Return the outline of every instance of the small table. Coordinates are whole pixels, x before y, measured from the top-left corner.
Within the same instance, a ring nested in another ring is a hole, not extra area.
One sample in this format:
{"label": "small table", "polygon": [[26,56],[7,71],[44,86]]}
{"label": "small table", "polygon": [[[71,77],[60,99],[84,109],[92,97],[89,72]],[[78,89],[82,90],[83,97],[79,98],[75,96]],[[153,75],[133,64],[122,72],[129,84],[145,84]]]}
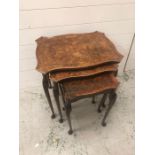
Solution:
{"label": "small table", "polygon": [[106,72],[108,73],[103,73],[99,75],[91,76],[88,78],[84,78],[74,79],[62,81],[60,85],[60,89],[62,92],[63,101],[66,113],[67,118],[69,125],[69,129],[68,133],[71,134],[73,133],[72,126],[71,122],[70,115],[72,109],[71,104],[72,103],[82,98],[83,98],[94,95],[100,94],[104,94],[100,104],[98,108],[98,112],[101,112],[101,106],[103,106],[108,93],[110,96],[110,102],[106,111],[104,117],[102,121],[102,125],[105,126],[106,124],[105,120],[110,110],[115,102],[117,96],[116,95],[115,90],[116,90],[119,83],[117,79],[113,73],[111,72]]}
{"label": "small table", "polygon": [[49,78],[53,80],[55,82],[60,82],[64,80],[76,78],[87,77],[99,74],[105,72],[113,71],[117,71],[118,67],[118,64],[103,64],[105,65],[96,66],[98,67],[93,67],[86,69],[77,70],[67,71],[56,71],[51,73]]}
{"label": "small table", "polygon": [[62,117],[59,100],[59,82],[68,79],[83,77],[87,77],[109,71],[117,71],[118,66],[117,64],[121,61],[123,57],[117,50],[112,42],[106,37],[104,33],[99,32],[95,31],[97,32],[78,34],[70,34],[57,36],[49,38],[47,37],[41,37],[36,40],[37,44],[36,54],[37,58],[37,65],[36,69],[43,74],[43,81],[42,79],[43,86],[47,99],[52,111],[52,118],[55,118],[55,115],[52,103],[50,97],[48,87],[49,89],[49,79],[52,79],[54,83],[53,91],[57,106],[60,116],[60,122],[63,122]]}

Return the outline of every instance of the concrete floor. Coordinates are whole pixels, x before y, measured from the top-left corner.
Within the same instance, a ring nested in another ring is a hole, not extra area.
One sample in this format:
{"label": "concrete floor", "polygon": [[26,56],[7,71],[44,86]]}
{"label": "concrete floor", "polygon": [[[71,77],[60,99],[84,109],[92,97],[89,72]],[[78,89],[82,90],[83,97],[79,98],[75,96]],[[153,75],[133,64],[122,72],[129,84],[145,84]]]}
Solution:
{"label": "concrete floor", "polygon": [[[131,71],[126,73],[129,75],[125,75],[119,76],[120,82],[121,82],[119,88],[117,92],[118,96],[117,100],[110,113],[107,119],[107,127],[101,127],[101,121],[104,113],[97,113],[96,109],[101,98],[101,96],[97,96],[97,102],[95,105],[91,104],[91,98],[83,99],[77,102],[73,103],[73,110],[71,115],[74,132],[72,136],[67,134],[68,128],[68,123],[64,114],[65,121],[61,125],[58,121],[58,112],[55,106],[55,109],[57,116],[53,121],[50,117],[51,113],[48,104],[41,86],[34,88],[29,88],[21,90],[20,97],[20,155],[97,155],[134,155],[134,73],[135,72]],[[52,95],[52,99],[54,106],[55,102]]]}

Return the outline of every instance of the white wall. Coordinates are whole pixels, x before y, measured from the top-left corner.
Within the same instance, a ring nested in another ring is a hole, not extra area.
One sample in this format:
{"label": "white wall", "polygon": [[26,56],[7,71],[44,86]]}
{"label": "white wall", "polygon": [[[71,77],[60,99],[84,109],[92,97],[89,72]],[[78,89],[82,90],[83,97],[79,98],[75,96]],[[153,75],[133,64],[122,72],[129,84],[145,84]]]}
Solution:
{"label": "white wall", "polygon": [[[98,30],[103,32],[113,41],[120,52],[124,54],[124,58],[120,65],[120,73],[121,73],[126,59],[134,31],[134,0],[20,0],[20,61],[20,88],[35,87],[41,85],[41,81],[42,75],[35,70],[36,63],[35,54],[35,47],[36,49],[35,39],[41,36],[50,36],[62,34],[67,33],[90,32]],[[127,69],[134,69],[133,63],[128,62],[129,64]],[[132,61],[134,59],[131,57]],[[134,54],[131,55],[134,56]]]}

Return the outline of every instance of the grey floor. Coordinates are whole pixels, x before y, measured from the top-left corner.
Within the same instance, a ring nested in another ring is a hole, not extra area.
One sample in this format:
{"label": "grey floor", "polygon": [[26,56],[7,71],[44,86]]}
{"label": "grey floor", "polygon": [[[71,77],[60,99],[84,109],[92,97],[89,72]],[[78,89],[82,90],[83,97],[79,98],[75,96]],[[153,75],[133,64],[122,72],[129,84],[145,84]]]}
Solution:
{"label": "grey floor", "polygon": [[[58,113],[56,108],[55,109],[57,116],[53,121],[50,117],[51,113],[48,104],[41,86],[40,87],[30,88],[25,89],[20,91],[20,155],[97,155],[134,155],[134,72],[130,71],[125,75],[119,76],[120,85],[117,91],[118,95],[117,100],[110,113],[107,119],[107,127],[101,127],[101,121],[104,113],[97,113],[97,107],[100,100],[102,96],[97,96],[97,103],[93,105],[91,102],[91,98],[83,99],[77,102],[73,103],[73,110],[71,115],[74,131],[73,135],[67,135],[68,127],[65,115],[64,116],[65,121],[61,125],[58,121]],[[55,102],[51,92],[52,99],[54,106]]]}

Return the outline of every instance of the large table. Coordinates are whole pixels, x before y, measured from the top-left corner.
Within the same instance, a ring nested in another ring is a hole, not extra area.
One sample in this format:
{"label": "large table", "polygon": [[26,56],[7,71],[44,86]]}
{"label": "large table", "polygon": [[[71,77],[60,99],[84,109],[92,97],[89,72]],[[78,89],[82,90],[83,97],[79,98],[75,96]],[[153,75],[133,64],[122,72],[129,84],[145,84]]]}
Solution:
{"label": "large table", "polygon": [[[60,115],[62,115],[59,100],[59,83],[64,80],[68,80],[70,79],[83,77],[87,78],[87,77],[103,73],[104,72],[112,71],[117,72],[118,67],[118,63],[122,60],[123,56],[119,53],[112,42],[106,37],[104,33],[98,32],[91,32],[93,33],[71,34],[63,35],[52,37],[41,37],[36,40],[37,45],[36,54],[37,61],[37,65],[36,69],[43,75],[43,81],[42,79],[43,86],[47,99],[52,111],[52,119],[55,115],[48,88],[50,84],[50,79],[52,79],[54,85],[53,88],[54,95]],[[60,119],[60,123],[64,120]]]}

